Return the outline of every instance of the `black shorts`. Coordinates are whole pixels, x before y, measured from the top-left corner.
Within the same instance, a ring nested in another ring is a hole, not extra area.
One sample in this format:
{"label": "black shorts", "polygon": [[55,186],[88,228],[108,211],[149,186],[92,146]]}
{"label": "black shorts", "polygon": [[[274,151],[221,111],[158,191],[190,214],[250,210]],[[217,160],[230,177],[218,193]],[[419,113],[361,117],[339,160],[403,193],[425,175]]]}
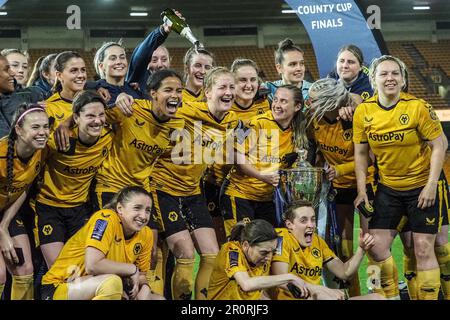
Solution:
{"label": "black shorts", "polygon": [[110,192],[103,192],[99,193],[97,192],[93,198],[93,204],[95,211],[98,211],[104,208],[113,198],[116,193]]}
{"label": "black shorts", "polygon": [[84,204],[79,206],[67,208],[51,206],[36,201],[37,224],[39,241],[40,245],[57,242],[66,242],[79,230],[80,230],[89,218],[91,214],[91,206],[88,204]]}
{"label": "black shorts", "polygon": [[227,195],[225,195],[221,198],[222,212],[225,222],[227,235],[230,232],[229,228],[239,221],[244,220],[250,221],[256,219],[262,219],[267,221],[275,227],[277,227],[275,206],[273,201],[255,201]]}
{"label": "black shorts", "polygon": [[[438,194],[436,201],[438,204],[440,215],[441,226],[449,225],[450,203],[449,198],[450,196],[448,183],[446,178],[444,174],[441,174],[440,178],[438,182],[438,186],[437,190]],[[404,216],[398,228],[398,232],[406,232],[411,231],[410,224],[406,216]]]}
{"label": "black shorts", "polygon": [[[101,193],[96,193],[96,194],[94,201],[93,200],[94,211],[98,211],[102,209],[112,200],[116,193],[110,192],[103,192]],[[155,208],[154,201],[153,202],[151,213],[151,216],[147,224],[147,226],[153,230],[159,230],[159,227]],[[149,195],[153,198],[152,194]]]}
{"label": "black shorts", "polygon": [[207,205],[208,210],[211,216],[214,217],[220,217],[221,215],[220,204],[219,198],[220,200],[220,193],[221,187],[217,185],[205,181],[203,184],[203,193],[205,197]]}
{"label": "black shorts", "polygon": [[158,190],[152,192],[155,207],[161,233],[161,238],[164,239],[174,234],[184,230],[192,231],[201,228],[213,228],[212,219],[208,211],[205,199],[202,194],[190,196],[174,196]]}
{"label": "black shorts", "polygon": [[[335,189],[337,193],[334,200],[337,205],[353,205],[354,201],[356,198],[358,193],[356,188],[333,188]],[[367,195],[369,200],[374,200],[374,189],[373,187],[370,183],[366,185],[366,189]]]}
{"label": "black shorts", "polygon": [[41,284],[41,300],[53,300],[54,294],[56,290],[57,287],[55,285],[51,284]]}
{"label": "black shorts", "polygon": [[417,208],[418,198],[423,188],[422,187],[406,191],[400,191],[394,190],[380,183],[377,186],[374,203],[374,214],[369,222],[369,229],[379,229],[402,230],[401,224],[404,223],[405,216],[410,226],[410,231],[418,233],[436,234],[440,228],[441,222],[439,207],[439,195],[437,191],[436,201],[434,205],[425,209]]}
{"label": "black shorts", "polygon": [[[21,211],[19,210],[13,219],[12,219],[8,228],[9,233],[11,237],[13,237],[24,234],[28,234],[24,223],[24,219],[22,217]],[[2,219],[4,212],[0,213],[0,220]]]}

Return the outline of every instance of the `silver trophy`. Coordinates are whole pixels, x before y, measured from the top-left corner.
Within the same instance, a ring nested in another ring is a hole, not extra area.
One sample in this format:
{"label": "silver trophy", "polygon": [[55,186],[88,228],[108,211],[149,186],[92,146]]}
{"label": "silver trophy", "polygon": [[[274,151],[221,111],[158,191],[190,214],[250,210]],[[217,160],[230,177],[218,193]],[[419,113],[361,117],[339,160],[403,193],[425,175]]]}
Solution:
{"label": "silver trophy", "polygon": [[315,209],[320,201],[322,187],[322,183],[324,179],[325,171],[323,168],[313,167],[306,161],[306,150],[302,149],[298,151],[297,164],[295,168],[283,170],[280,170],[280,188],[281,194],[287,206],[295,201],[302,200],[310,202]]}

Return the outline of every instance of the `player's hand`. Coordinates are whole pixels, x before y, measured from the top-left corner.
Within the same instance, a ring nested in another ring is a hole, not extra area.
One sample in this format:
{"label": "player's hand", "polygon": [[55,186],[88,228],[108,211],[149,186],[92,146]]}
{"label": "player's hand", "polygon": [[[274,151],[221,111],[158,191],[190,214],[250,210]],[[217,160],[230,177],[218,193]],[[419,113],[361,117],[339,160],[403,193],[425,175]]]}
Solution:
{"label": "player's hand", "polygon": [[346,121],[351,121],[353,117],[354,109],[355,111],[354,107],[350,106],[345,106],[347,107],[340,107],[342,108],[338,109],[339,115],[337,118],[338,120],[341,119],[342,119]]}
{"label": "player's hand", "polygon": [[130,276],[131,284],[131,289],[129,293],[128,294],[130,298],[130,299],[135,300],[139,292],[139,281],[140,273],[138,268],[137,271],[137,272]]}
{"label": "player's hand", "polygon": [[122,94],[119,94],[116,100],[115,105],[121,110],[124,115],[128,117],[132,115],[133,114],[133,110],[132,105],[134,103],[134,99],[132,96],[125,93],[120,93]]}
{"label": "player's hand", "polygon": [[367,251],[374,246],[375,242],[375,240],[374,236],[368,233],[363,234],[362,228],[361,230],[360,228],[359,237],[359,248],[360,246],[362,250]]}
{"label": "player's hand", "polygon": [[278,172],[275,172],[273,173],[262,174],[261,173],[259,181],[260,180],[275,187],[278,186],[280,180],[280,176]]}
{"label": "player's hand", "polygon": [[[168,24],[165,23],[161,26],[163,26],[163,29],[166,34],[170,33],[172,29]],[[174,9],[174,13],[184,21],[185,21],[185,19],[179,11],[175,10]]]}
{"label": "player's hand", "polygon": [[337,171],[335,167],[333,166],[329,166],[326,170],[326,174],[329,181],[331,181],[339,176]]}
{"label": "player's hand", "polygon": [[314,293],[313,294],[313,299],[320,300],[345,300],[345,294],[343,290],[335,289],[331,289],[324,286],[318,286],[321,288],[316,288]]}
{"label": "player's hand", "polygon": [[358,194],[355,200],[354,201],[354,205],[356,209],[359,205],[359,204],[363,202],[368,204],[370,203],[368,199],[367,193],[365,192],[361,193],[358,193]]}
{"label": "player's hand", "polygon": [[139,91],[140,90],[139,83],[135,82],[131,82],[133,83],[129,83],[129,86],[135,90],[135,91]]}
{"label": "player's hand", "polygon": [[433,206],[435,202],[437,183],[429,182],[428,182],[422,190],[418,198],[418,203],[417,207],[421,209],[425,209],[425,208]]}
{"label": "player's hand", "polygon": [[2,254],[6,261],[10,264],[18,264],[19,260],[15,250],[13,241],[8,231],[2,228],[0,228],[0,247]]}
{"label": "player's hand", "polygon": [[105,103],[106,104],[108,103],[111,98],[111,96],[108,89],[104,88],[101,87],[97,89],[97,92],[101,97]]}
{"label": "player's hand", "polygon": [[306,299],[310,296],[310,292],[308,288],[308,285],[301,279],[297,277],[289,284],[291,284],[293,285],[297,288],[296,292],[298,292],[298,296],[295,297],[298,298]]}
{"label": "player's hand", "polygon": [[56,129],[54,133],[54,136],[57,147],[60,151],[65,151],[69,149],[70,145],[70,138],[72,133],[68,125],[64,122],[62,122]]}

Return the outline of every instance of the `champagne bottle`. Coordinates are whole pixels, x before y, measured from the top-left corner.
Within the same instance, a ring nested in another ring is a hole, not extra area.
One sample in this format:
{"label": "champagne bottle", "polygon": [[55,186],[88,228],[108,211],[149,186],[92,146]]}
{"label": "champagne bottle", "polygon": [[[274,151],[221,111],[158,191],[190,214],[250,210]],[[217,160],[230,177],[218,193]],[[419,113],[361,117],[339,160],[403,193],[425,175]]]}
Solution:
{"label": "champagne bottle", "polygon": [[196,49],[203,48],[203,46],[200,42],[194,35],[188,24],[175,13],[173,9],[167,8],[161,13],[161,17],[164,23],[171,27],[177,33],[184,37],[194,45]]}

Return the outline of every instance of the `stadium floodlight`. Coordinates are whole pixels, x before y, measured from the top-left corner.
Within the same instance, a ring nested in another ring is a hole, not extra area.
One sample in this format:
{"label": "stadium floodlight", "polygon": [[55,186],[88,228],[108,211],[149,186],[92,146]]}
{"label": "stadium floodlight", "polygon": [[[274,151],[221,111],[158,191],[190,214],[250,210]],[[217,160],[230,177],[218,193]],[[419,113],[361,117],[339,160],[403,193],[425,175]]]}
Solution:
{"label": "stadium floodlight", "polygon": [[0,16],[6,16],[7,14],[7,12],[5,11],[0,11]]}
{"label": "stadium floodlight", "polygon": [[430,6],[413,6],[413,10],[430,10]]}
{"label": "stadium floodlight", "polygon": [[148,13],[146,12],[130,12],[130,16],[134,16],[141,17],[148,16]]}
{"label": "stadium floodlight", "polygon": [[288,9],[284,9],[280,11],[282,12],[281,13],[285,14],[296,13],[296,10]]}

